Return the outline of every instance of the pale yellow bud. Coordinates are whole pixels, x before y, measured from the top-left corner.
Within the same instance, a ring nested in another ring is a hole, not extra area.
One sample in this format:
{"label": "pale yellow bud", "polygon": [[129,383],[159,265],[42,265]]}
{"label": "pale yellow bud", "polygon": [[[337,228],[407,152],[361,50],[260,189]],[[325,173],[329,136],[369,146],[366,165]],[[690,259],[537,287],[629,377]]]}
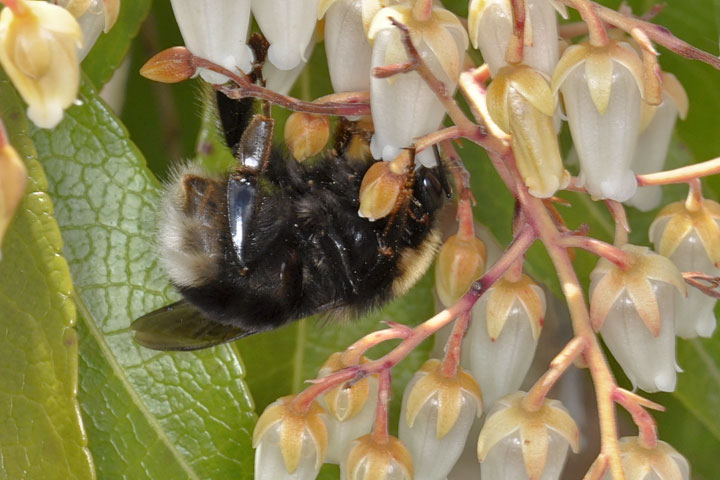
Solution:
{"label": "pale yellow bud", "polygon": [[287,146],[295,159],[300,162],[321,152],[329,140],[330,124],[327,116],[316,115],[300,112],[294,112],[288,118],[285,125],[284,134],[284,138]]}
{"label": "pale yellow bud", "polygon": [[40,128],[52,128],[60,122],[64,110],[72,104],[76,97],[79,85],[79,67],[77,50],[82,44],[82,32],[75,18],[62,7],[42,1],[29,1],[22,3],[25,8],[17,9],[18,13],[9,8],[4,8],[0,13],[0,63],[15,87],[28,105],[28,117]]}
{"label": "pale yellow bud", "polygon": [[191,78],[195,73],[196,69],[192,63],[192,54],[184,47],[173,47],[162,51],[155,55],[142,66],[139,73],[146,78],[155,81],[163,83],[177,83]]}
{"label": "pale yellow bud", "polygon": [[484,243],[476,237],[468,237],[458,234],[450,237],[442,246],[438,254],[436,265],[436,290],[441,302],[447,306],[451,305],[467,292],[473,282],[481,276],[485,269],[487,255]]}
{"label": "pale yellow bud", "polygon": [[371,166],[363,178],[361,185],[359,194],[360,204],[359,215],[372,221],[385,217],[393,210],[405,182],[405,175],[393,172],[392,162],[377,162]]}

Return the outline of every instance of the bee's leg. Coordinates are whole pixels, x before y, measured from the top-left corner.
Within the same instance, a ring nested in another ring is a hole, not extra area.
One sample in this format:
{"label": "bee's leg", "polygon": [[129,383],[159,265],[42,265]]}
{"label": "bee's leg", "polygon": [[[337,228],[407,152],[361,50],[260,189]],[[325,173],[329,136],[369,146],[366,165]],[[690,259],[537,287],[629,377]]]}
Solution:
{"label": "bee's leg", "polygon": [[342,268],[343,276],[349,284],[353,294],[358,294],[358,286],[356,280],[357,275],[353,270],[351,266],[348,249],[344,244],[340,235],[334,228],[328,225],[324,225],[325,234],[324,234],[327,251],[333,255]]}
{"label": "bee's leg", "polygon": [[227,146],[230,148],[234,156],[236,155],[243,133],[246,129],[251,119],[253,112],[254,98],[233,99],[229,98],[222,92],[216,91],[216,102],[222,130],[224,135]]}
{"label": "bee's leg", "polygon": [[253,117],[253,118],[246,130],[244,132],[238,146],[236,157],[239,163],[247,169],[254,171],[261,171],[266,170],[270,161],[272,149],[272,142],[274,130],[274,120],[270,117],[258,114]]}
{"label": "bee's leg", "polygon": [[447,178],[446,173],[442,159],[437,144],[433,144],[432,146],[435,157],[436,158],[438,179],[447,198],[450,199],[452,195],[451,194],[451,189]]}

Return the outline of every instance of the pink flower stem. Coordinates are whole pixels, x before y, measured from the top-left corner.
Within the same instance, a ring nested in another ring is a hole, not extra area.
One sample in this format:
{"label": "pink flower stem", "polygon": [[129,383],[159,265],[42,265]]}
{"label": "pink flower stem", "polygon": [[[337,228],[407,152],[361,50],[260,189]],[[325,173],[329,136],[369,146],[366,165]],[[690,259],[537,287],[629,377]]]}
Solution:
{"label": "pink flower stem", "polygon": [[458,237],[465,239],[471,239],[475,236],[474,227],[474,218],[472,212],[471,202],[469,198],[462,198],[458,201],[457,214],[457,219],[459,223],[458,230]]}
{"label": "pink flower stem", "polygon": [[354,365],[358,365],[362,356],[364,355],[366,351],[386,341],[396,339],[405,339],[412,335],[412,328],[401,324],[392,324],[390,328],[374,332],[366,335],[354,343],[343,352],[341,361],[345,365],[349,366]]}
{"label": "pink flower stem", "polygon": [[635,424],[638,426],[639,434],[639,440],[641,445],[646,448],[651,449],[656,447],[658,442],[656,424],[652,416],[638,403],[632,397],[628,396],[624,390],[616,388],[613,397],[614,401],[623,406],[631,415]]}
{"label": "pink flower stem", "polygon": [[592,46],[599,47],[606,46],[609,41],[605,27],[595,8],[596,6],[594,3],[587,0],[570,0],[565,2],[577,10],[580,14],[583,20],[588,25],[589,41]]}
{"label": "pink flower stem", "polygon": [[[614,26],[628,33],[629,33],[635,28],[639,28],[643,30],[651,40],[667,48],[677,54],[684,57],[701,61],[710,65],[717,69],[720,69],[720,58],[709,53],[699,49],[676,37],[666,28],[660,25],[656,25],[643,20],[625,15],[616,11],[593,2],[587,2],[592,4],[595,12],[601,19]],[[569,6],[574,7],[577,0],[559,0],[563,3]]]}
{"label": "pink flower stem", "polygon": [[577,357],[582,354],[586,346],[586,340],[582,337],[574,337],[552,361],[547,372],[537,381],[524,397],[521,404],[525,410],[532,411],[538,411],[543,404],[545,398],[550,390],[572,364]]}
{"label": "pink flower stem", "polygon": [[615,232],[614,245],[617,247],[621,247],[628,242],[628,236],[630,229],[625,209],[621,203],[613,200],[605,200],[605,204],[612,215],[616,225]]}
{"label": "pink flower stem", "polygon": [[689,189],[688,196],[685,203],[685,208],[691,212],[695,212],[699,211],[702,207],[703,199],[702,187],[701,182],[699,178],[696,178],[689,181]]}
{"label": "pink flower stem", "polygon": [[376,415],[372,433],[372,438],[374,442],[380,445],[385,445],[389,442],[388,423],[389,404],[391,389],[391,372],[390,368],[380,371],[378,390],[378,401],[376,409]]}
{"label": "pink flower stem", "polygon": [[464,312],[456,320],[451,334],[447,342],[446,351],[441,367],[440,372],[444,377],[449,378],[455,377],[460,363],[461,357],[462,342],[469,326],[471,317],[470,312]]}
{"label": "pink flower stem", "polygon": [[414,0],[412,7],[412,13],[413,17],[416,21],[423,22],[430,20],[432,15],[433,5],[433,0]]}
{"label": "pink flower stem", "polygon": [[351,366],[321,378],[313,380],[311,385],[293,399],[293,408],[298,412],[306,412],[317,397],[336,386],[348,381],[358,381],[366,377],[392,368],[409,354],[420,343],[462,314],[469,312],[479,297],[489,289],[495,281],[501,277],[520,255],[524,254],[536,238],[533,229],[526,227],[520,231],[503,255],[481,278],[474,282],[469,292],[464,295],[458,302],[412,329],[412,333],[390,352],[379,359],[360,365]]}
{"label": "pink flower stem", "polygon": [[10,143],[2,118],[0,118],[0,150],[11,144]]}
{"label": "pink flower stem", "polygon": [[283,95],[253,83],[243,74],[234,72],[203,58],[192,55],[191,60],[193,68],[204,68],[225,75],[235,83],[237,87],[230,87],[222,85],[213,86],[230,98],[237,99],[252,97],[267,101],[273,104],[295,111],[325,115],[336,115],[341,116],[353,115],[358,116],[370,114],[369,97],[369,92],[350,92],[322,97],[319,102],[307,102]]}
{"label": "pink flower stem", "polygon": [[1,3],[8,7],[12,11],[15,16],[22,16],[28,13],[29,9],[23,0],[0,0],[0,4]]}
{"label": "pink flower stem", "polygon": [[637,180],[638,186],[665,185],[679,183],[686,183],[698,178],[719,174],[720,172],[720,157],[714,159],[691,165],[686,166],[671,170],[655,173],[636,176]]}
{"label": "pink flower stem", "polygon": [[[524,185],[518,182],[518,199],[529,223],[542,241],[549,254],[557,272],[568,306],[575,336],[583,339],[585,346],[583,357],[591,374],[596,391],[601,437],[601,452],[607,458],[614,480],[625,480],[621,462],[617,433],[616,414],[612,395],[616,388],[616,383],[593,329],[587,305],[583,295],[583,290],[568,254],[566,240],[556,226],[541,200],[531,196]],[[514,175],[520,175],[515,170]]]}
{"label": "pink flower stem", "polygon": [[633,258],[631,255],[617,247],[597,239],[589,237],[574,235],[567,235],[559,238],[560,246],[567,248],[581,248],[612,262],[623,270],[629,269],[633,263]]}

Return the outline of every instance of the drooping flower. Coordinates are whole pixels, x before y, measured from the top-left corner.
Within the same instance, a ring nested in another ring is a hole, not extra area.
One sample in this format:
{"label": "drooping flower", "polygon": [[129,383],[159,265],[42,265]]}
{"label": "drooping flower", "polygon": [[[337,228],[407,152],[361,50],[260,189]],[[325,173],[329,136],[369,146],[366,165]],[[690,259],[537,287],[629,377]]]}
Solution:
{"label": "drooping flower", "polygon": [[253,446],[256,450],[255,455],[255,480],[310,480],[316,477],[324,461],[328,445],[328,436],[324,419],[326,412],[314,401],[306,413],[296,412],[291,403],[293,395],[279,399],[268,406],[258,420],[253,433]]}
{"label": "drooping flower", "polygon": [[[253,58],[252,50],[245,44],[250,20],[250,0],[171,0],[173,10],[179,28],[186,46],[194,55],[211,61],[231,71],[241,70],[246,73],[250,71]],[[205,69],[200,69],[200,76],[209,83],[223,83],[228,80],[225,76]]]}
{"label": "drooping flower", "polygon": [[441,370],[441,360],[431,359],[426,362],[410,381],[404,391],[400,418],[399,437],[408,448],[411,454],[415,471],[415,480],[429,480],[445,478],[461,455],[474,419],[482,414],[482,394],[477,383],[468,372],[458,369],[454,376],[445,376]]}
{"label": "drooping flower", "polygon": [[341,465],[341,478],[349,480],[412,480],[414,472],[412,459],[407,449],[400,440],[390,435],[387,442],[379,443],[375,441],[371,433],[355,440],[346,460]]}
{"label": "drooping flower", "polygon": [[5,7],[0,12],[0,63],[15,87],[28,105],[27,115],[39,128],[53,128],[61,121],[64,110],[73,103],[77,95],[80,75],[77,51],[82,45],[82,32],[75,18],[62,7],[42,1],[24,1],[20,0],[16,9]]}
{"label": "drooping flower", "polygon": [[[320,398],[320,402],[328,412],[327,421],[329,443],[326,458],[327,463],[340,463],[345,459],[354,440],[370,432],[374,421],[378,398],[378,381],[377,376],[370,376],[356,382],[350,386],[343,384],[332,389]],[[348,366],[342,362],[342,353],[333,353],[319,370],[318,379]],[[367,359],[363,357],[361,363],[367,363]]]}
{"label": "drooping flower", "polygon": [[84,58],[95,43],[102,32],[108,33],[118,18],[120,6],[120,0],[57,0],[57,4],[64,7],[77,19],[83,34],[83,45],[78,54],[80,61]]}
{"label": "drooping flower", "polygon": [[606,344],[634,386],[649,392],[674,390],[676,383],[675,342],[675,298],[673,290],[686,294],[686,288],[681,274],[669,259],[640,246],[624,245],[621,249],[631,257],[631,264],[625,271],[605,258],[601,258],[591,274],[590,295],[590,313],[594,328],[601,333]]}
{"label": "drooping flower", "polygon": [[[670,445],[663,441],[658,441],[657,446],[653,448],[647,448],[642,445],[638,437],[622,437],[619,441],[621,461],[626,478],[636,480],[690,480],[690,466],[686,459]],[[607,472],[602,480],[612,480],[611,472]]]}
{"label": "drooping flower", "polygon": [[[671,260],[681,271],[700,272],[713,276],[720,276],[720,204],[706,198],[697,203],[691,199],[687,202],[677,202],[664,207],[650,226],[650,237],[657,252]],[[685,338],[693,338],[697,336],[710,337],[717,326],[714,309],[717,299],[707,295],[695,288],[689,288],[687,299],[676,293],[676,316],[675,329],[678,336]]]}
{"label": "drooping flower", "polygon": [[[392,24],[391,17],[408,27],[411,39],[420,56],[434,74],[444,85],[447,92],[452,94],[456,87],[468,42],[466,31],[456,16],[449,11],[435,6],[427,19],[416,19],[413,14],[413,7],[405,4],[384,8],[376,14],[369,29],[368,36],[373,43],[371,66],[373,68],[406,63],[408,59],[399,29]],[[435,94],[416,71],[384,78],[371,77],[371,108],[375,132],[371,142],[371,151],[375,158],[390,161],[398,155],[402,149],[412,145],[415,138],[437,130],[445,114],[445,110]],[[430,149],[418,153],[416,161],[431,168],[436,162]]]}
{"label": "drooping flower", "polygon": [[356,91],[369,91],[370,87],[371,63],[372,48],[367,37],[367,29],[370,25],[364,21],[379,11],[381,7],[380,2],[371,2],[360,0],[320,0],[318,7],[318,18],[325,17],[324,37],[329,74],[335,92]]}
{"label": "drooping flower", "polygon": [[[468,29],[473,46],[481,51],[484,60],[488,65],[493,76],[507,65],[506,54],[513,30],[513,18],[510,0],[472,0],[469,7],[468,22]],[[567,19],[567,12],[565,6],[553,0],[527,0],[524,44],[522,63],[531,67],[551,77],[559,58],[559,46],[556,11]]]}
{"label": "drooping flower", "polygon": [[[677,117],[685,119],[688,109],[688,98],[686,92],[674,75],[663,72],[662,77],[663,88],[662,95],[663,101],[658,107],[643,103],[643,128],[638,139],[632,166],[633,170],[636,174],[654,173],[660,171],[664,166]],[[661,205],[661,186],[645,186],[639,188],[633,197],[625,203],[646,212]]]}
{"label": "drooping flower", "polygon": [[529,369],[532,362],[543,322],[546,305],[544,292],[534,281],[524,274],[519,280],[515,281],[504,278],[497,281],[480,299],[472,309],[472,322],[467,335],[467,347],[470,359],[470,369],[482,389],[486,405],[491,406],[497,399],[517,390],[520,386]]}
{"label": "drooping flower", "polygon": [[478,441],[478,457],[482,464],[482,478],[524,480],[555,480],[559,478],[565,462],[569,445],[575,453],[579,450],[579,432],[576,424],[559,401],[545,398],[541,407],[536,411],[527,410],[522,404],[525,392],[516,392],[500,399],[488,414]]}
{"label": "drooping flower", "polygon": [[553,116],[556,108],[556,99],[542,74],[525,65],[503,67],[497,74],[487,90],[487,101],[488,111],[493,120],[506,133],[511,135],[512,148],[520,174],[532,195],[546,199],[569,183],[570,176],[563,166],[553,120]]}
{"label": "drooping flower", "polygon": [[270,44],[267,54],[270,62],[280,70],[290,70],[295,68],[304,58],[307,46],[312,40],[313,34],[317,20],[317,10],[318,0],[252,0],[252,11],[255,19],[263,34]]}
{"label": "drooping flower", "polygon": [[642,63],[636,52],[626,43],[611,41],[607,46],[595,46],[585,43],[571,46],[563,53],[552,78],[552,91],[562,93],[571,133],[581,166],[580,179],[592,197],[625,201],[633,196],[637,188],[637,181],[631,168],[641,122],[643,83]]}

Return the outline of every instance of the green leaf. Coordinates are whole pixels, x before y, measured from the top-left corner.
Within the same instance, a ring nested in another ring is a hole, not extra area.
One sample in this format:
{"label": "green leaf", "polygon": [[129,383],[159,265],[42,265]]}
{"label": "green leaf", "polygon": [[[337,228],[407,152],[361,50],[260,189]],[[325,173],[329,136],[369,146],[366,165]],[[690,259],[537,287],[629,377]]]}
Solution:
{"label": "green leaf", "polygon": [[67,262],[61,255],[62,241],[58,227],[54,219],[52,202],[46,192],[47,182],[32,145],[28,140],[25,108],[4,74],[0,71],[0,117],[4,120],[12,143],[24,160],[29,172],[28,189],[4,240],[0,265],[0,329],[3,333],[0,345],[0,370],[2,377],[0,384],[0,479],[56,478],[93,479],[95,474],[80,416],[76,397],[78,370],[77,356],[78,342],[74,327],[77,315],[72,298],[73,289]]}
{"label": "green leaf", "polygon": [[80,105],[69,109],[63,122],[53,131],[35,130],[32,136],[51,183],[50,193],[57,206],[57,216],[66,246],[65,251],[75,282],[82,319],[81,368],[81,399],[83,411],[88,418],[88,436],[101,478],[252,478],[251,432],[255,419],[252,403],[244,381],[244,368],[236,350],[230,345],[193,353],[161,353],[147,350],[135,344],[128,327],[133,319],[170,301],[174,294],[158,264],[153,241],[159,188],[124,129],[87,84],[80,91]]}
{"label": "green leaf", "polygon": [[131,43],[138,33],[141,25],[147,15],[151,5],[151,0],[120,1],[120,12],[116,23],[108,33],[102,33],[88,55],[83,61],[82,66],[84,71],[93,82],[99,90],[110,78],[112,74],[125,58],[130,48]]}

